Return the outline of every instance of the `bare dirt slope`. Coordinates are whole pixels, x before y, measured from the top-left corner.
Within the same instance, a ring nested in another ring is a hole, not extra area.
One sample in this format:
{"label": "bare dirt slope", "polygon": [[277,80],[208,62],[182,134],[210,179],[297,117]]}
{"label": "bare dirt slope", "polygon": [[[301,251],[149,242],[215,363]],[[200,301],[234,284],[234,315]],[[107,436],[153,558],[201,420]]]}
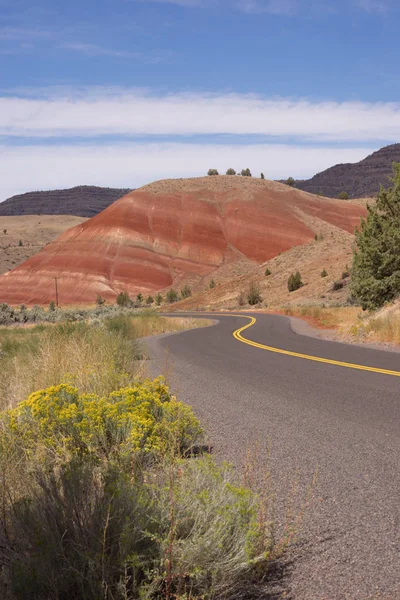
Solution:
{"label": "bare dirt slope", "polygon": [[[0,216],[0,275],[16,267],[38,252],[45,246],[51,242],[65,231],[85,221],[85,218],[68,215],[59,215],[55,216],[51,215],[26,215],[22,216]],[[5,229],[7,233],[3,233]]]}
{"label": "bare dirt slope", "polygon": [[208,277],[223,273],[225,279],[231,278],[231,271],[246,272],[288,250],[308,244],[327,227],[351,236],[365,210],[361,205],[318,197],[276,182],[233,176],[221,176],[181,180],[167,180],[150,184],[130,193],[93,218],[67,232],[21,266],[0,278],[0,300],[12,303],[46,303],[54,297],[54,277],[58,277],[62,303],[94,302],[97,294],[113,300],[119,291],[126,289],[130,293],[151,292],[176,286],[188,281],[195,287],[201,286]]}

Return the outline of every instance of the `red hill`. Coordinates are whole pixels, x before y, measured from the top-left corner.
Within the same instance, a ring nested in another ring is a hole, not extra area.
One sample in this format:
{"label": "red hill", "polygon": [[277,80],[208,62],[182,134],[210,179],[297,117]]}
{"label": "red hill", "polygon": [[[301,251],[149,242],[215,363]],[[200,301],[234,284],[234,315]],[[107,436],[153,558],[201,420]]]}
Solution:
{"label": "red hill", "polygon": [[365,209],[356,204],[314,196],[279,183],[232,176],[219,176],[182,180],[166,180],[151,184],[128,194],[88,221],[69,230],[19,267],[0,277],[0,301],[12,304],[46,304],[54,298],[54,278],[57,277],[61,304],[93,303],[97,294],[111,300],[122,290],[127,289],[131,294],[151,292],[179,284],[185,279],[198,280],[226,264],[245,259],[252,262],[261,263],[294,246],[306,243],[314,238],[315,232],[306,223],[312,219],[319,219],[349,232],[353,231]]}

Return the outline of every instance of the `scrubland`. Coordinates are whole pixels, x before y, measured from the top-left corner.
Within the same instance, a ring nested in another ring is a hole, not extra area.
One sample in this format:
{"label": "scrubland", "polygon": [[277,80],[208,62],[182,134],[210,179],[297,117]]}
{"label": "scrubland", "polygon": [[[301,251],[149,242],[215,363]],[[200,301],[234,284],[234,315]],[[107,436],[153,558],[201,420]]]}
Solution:
{"label": "scrubland", "polygon": [[188,599],[263,598],[269,589],[271,568],[296,536],[303,509],[289,516],[277,535],[274,513],[274,494],[268,482],[260,492],[245,475],[242,480],[228,465],[218,465],[206,450],[203,428],[190,407],[174,397],[162,377],[152,381],[143,377],[143,351],[137,338],[200,324],[195,320],[168,319],[152,313],[134,315],[123,311],[111,317],[0,328],[0,597],[9,600],[65,600]]}

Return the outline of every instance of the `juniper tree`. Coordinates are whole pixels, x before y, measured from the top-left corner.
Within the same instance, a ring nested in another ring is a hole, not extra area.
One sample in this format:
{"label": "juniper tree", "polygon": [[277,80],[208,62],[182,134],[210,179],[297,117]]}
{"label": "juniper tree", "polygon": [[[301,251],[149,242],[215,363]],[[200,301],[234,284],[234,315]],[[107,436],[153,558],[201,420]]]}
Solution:
{"label": "juniper tree", "polygon": [[387,189],[380,188],[375,205],[368,207],[368,216],[361,221],[361,226],[356,232],[356,245],[353,258],[351,291],[354,298],[359,301],[363,309],[373,310],[392,300],[400,294],[400,163],[393,163],[393,171],[392,186]]}

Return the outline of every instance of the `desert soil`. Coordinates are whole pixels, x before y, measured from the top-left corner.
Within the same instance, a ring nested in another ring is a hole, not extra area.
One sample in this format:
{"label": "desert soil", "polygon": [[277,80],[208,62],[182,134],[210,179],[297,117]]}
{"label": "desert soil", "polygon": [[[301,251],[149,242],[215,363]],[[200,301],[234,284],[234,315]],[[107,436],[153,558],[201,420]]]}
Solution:
{"label": "desert soil", "polygon": [[[52,241],[66,230],[85,221],[86,218],[67,215],[25,215],[21,216],[0,216],[0,275],[14,268],[41,250],[44,246]],[[22,241],[22,247],[18,244]],[[4,235],[4,230],[8,231]]]}

